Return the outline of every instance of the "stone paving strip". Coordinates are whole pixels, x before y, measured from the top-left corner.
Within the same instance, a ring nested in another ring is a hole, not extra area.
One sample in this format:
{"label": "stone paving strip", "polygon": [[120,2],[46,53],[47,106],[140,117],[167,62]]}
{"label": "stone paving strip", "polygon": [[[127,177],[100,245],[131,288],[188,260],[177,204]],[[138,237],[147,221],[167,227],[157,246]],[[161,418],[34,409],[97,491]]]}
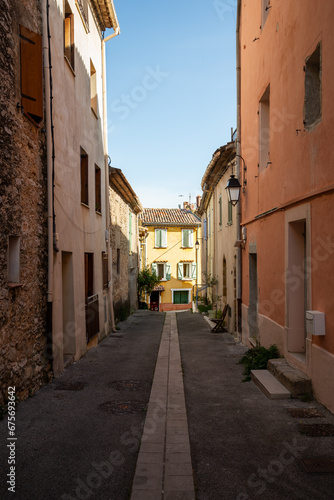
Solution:
{"label": "stone paving strip", "polygon": [[176,317],[175,311],[166,314],[149,403],[133,485],[131,500],[195,500],[194,486],[191,459],[181,362]]}

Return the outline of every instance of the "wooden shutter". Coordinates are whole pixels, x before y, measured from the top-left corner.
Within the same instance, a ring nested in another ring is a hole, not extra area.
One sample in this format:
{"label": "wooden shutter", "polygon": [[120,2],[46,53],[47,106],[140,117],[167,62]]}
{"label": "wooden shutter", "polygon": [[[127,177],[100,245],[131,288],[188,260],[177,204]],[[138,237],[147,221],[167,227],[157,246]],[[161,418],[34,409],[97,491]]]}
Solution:
{"label": "wooden shutter", "polygon": [[157,263],[152,263],[151,268],[153,273],[154,271],[157,277],[158,275],[158,268]]}
{"label": "wooden shutter", "polygon": [[196,263],[192,263],[192,279],[196,279],[196,269],[197,267]]}
{"label": "wooden shutter", "polygon": [[80,157],[81,165],[81,202],[87,205],[88,205],[89,200],[88,199],[88,156],[81,147],[81,153]]}
{"label": "wooden shutter", "polygon": [[183,263],[178,263],[178,279],[181,280],[183,279]]}
{"label": "wooden shutter", "polygon": [[167,246],[167,229],[162,229],[161,232],[161,247],[166,248]]}
{"label": "wooden shutter", "polygon": [[95,167],[95,210],[100,213],[102,212],[101,195],[101,170],[96,164]]}
{"label": "wooden shutter", "polygon": [[171,265],[170,263],[166,263],[165,268],[166,273],[165,271],[166,280],[171,280]]}
{"label": "wooden shutter", "polygon": [[102,252],[102,262],[103,280],[103,289],[109,288],[108,287],[108,255],[106,252]]}
{"label": "wooden shutter", "polygon": [[21,25],[20,28],[20,37],[21,41],[20,45],[21,49],[21,103],[26,113],[38,124],[42,121],[43,117],[43,68],[42,45],[42,36],[29,30]]}
{"label": "wooden shutter", "polygon": [[192,248],[193,246],[193,230],[188,230],[188,246]]}

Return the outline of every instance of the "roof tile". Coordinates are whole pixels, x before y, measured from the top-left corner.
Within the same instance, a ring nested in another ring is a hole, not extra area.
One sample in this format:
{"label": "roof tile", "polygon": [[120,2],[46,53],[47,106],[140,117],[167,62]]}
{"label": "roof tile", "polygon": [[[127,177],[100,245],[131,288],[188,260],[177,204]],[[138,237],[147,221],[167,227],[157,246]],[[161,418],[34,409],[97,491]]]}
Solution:
{"label": "roof tile", "polygon": [[141,216],[142,221],[143,225],[159,225],[182,226],[199,226],[201,223],[200,219],[194,214],[188,210],[184,209],[165,209],[145,208]]}

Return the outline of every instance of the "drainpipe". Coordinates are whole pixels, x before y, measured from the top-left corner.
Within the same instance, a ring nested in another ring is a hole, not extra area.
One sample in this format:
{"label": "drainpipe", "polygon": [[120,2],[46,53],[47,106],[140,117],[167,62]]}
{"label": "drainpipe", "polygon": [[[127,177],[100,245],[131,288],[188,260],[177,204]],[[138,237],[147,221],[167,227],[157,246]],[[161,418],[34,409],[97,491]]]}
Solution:
{"label": "drainpipe", "polygon": [[105,199],[106,221],[106,227],[108,234],[108,241],[106,241],[106,249],[108,254],[108,258],[110,274],[110,280],[108,290],[109,305],[111,320],[111,328],[114,333],[116,331],[114,314],[113,303],[112,276],[112,260],[110,240],[111,228],[110,212],[109,193],[109,179],[108,144],[107,121],[107,101],[106,78],[106,64],[105,43],[116,36],[120,34],[120,29],[117,20],[117,26],[114,33],[102,40],[102,87],[103,109],[103,135],[104,147],[105,169]]}
{"label": "drainpipe", "polygon": [[48,9],[50,8],[49,1],[45,0],[42,4],[43,46],[43,61],[45,101],[45,118],[46,140],[47,168],[47,216],[48,238],[48,268],[47,301],[47,337],[46,356],[52,364],[52,313],[53,291],[53,268],[54,236],[54,219],[53,172],[53,151],[50,102],[51,98],[50,85],[50,73],[49,44],[50,42],[48,30]]}
{"label": "drainpipe", "polygon": [[[240,111],[241,103],[241,73],[240,50],[240,45],[239,41],[240,31],[241,0],[238,0],[237,7],[236,38],[236,72],[237,94],[237,127],[236,150],[236,155],[241,155],[241,115]],[[242,335],[242,251],[239,246],[237,249],[237,307],[238,321],[237,321],[239,337]],[[241,241],[241,228],[240,224],[241,220],[241,201],[237,204],[236,225],[236,230],[237,234],[236,237],[237,241]],[[236,175],[241,185],[240,172],[240,157],[236,156]]]}

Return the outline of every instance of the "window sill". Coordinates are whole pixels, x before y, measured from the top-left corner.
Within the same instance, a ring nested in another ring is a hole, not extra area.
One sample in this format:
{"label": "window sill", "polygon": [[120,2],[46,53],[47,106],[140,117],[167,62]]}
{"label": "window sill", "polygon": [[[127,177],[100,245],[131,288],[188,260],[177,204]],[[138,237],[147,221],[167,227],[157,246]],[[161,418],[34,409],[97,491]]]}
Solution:
{"label": "window sill", "polygon": [[233,225],[233,222],[228,222],[227,225],[227,227],[229,227]]}
{"label": "window sill", "polygon": [[168,246],[164,247],[158,247],[156,246],[153,248],[158,249],[166,249],[167,247]]}
{"label": "window sill", "polygon": [[15,288],[22,287],[23,285],[22,283],[8,282],[8,287],[11,288]]}
{"label": "window sill", "polygon": [[81,201],[81,205],[89,209],[90,208],[89,205]]}
{"label": "window sill", "polygon": [[95,210],[95,213],[100,216],[102,216],[102,212],[98,210]]}
{"label": "window sill", "polygon": [[76,75],[71,63],[65,54],[64,53],[64,58],[72,73],[76,78]]}

